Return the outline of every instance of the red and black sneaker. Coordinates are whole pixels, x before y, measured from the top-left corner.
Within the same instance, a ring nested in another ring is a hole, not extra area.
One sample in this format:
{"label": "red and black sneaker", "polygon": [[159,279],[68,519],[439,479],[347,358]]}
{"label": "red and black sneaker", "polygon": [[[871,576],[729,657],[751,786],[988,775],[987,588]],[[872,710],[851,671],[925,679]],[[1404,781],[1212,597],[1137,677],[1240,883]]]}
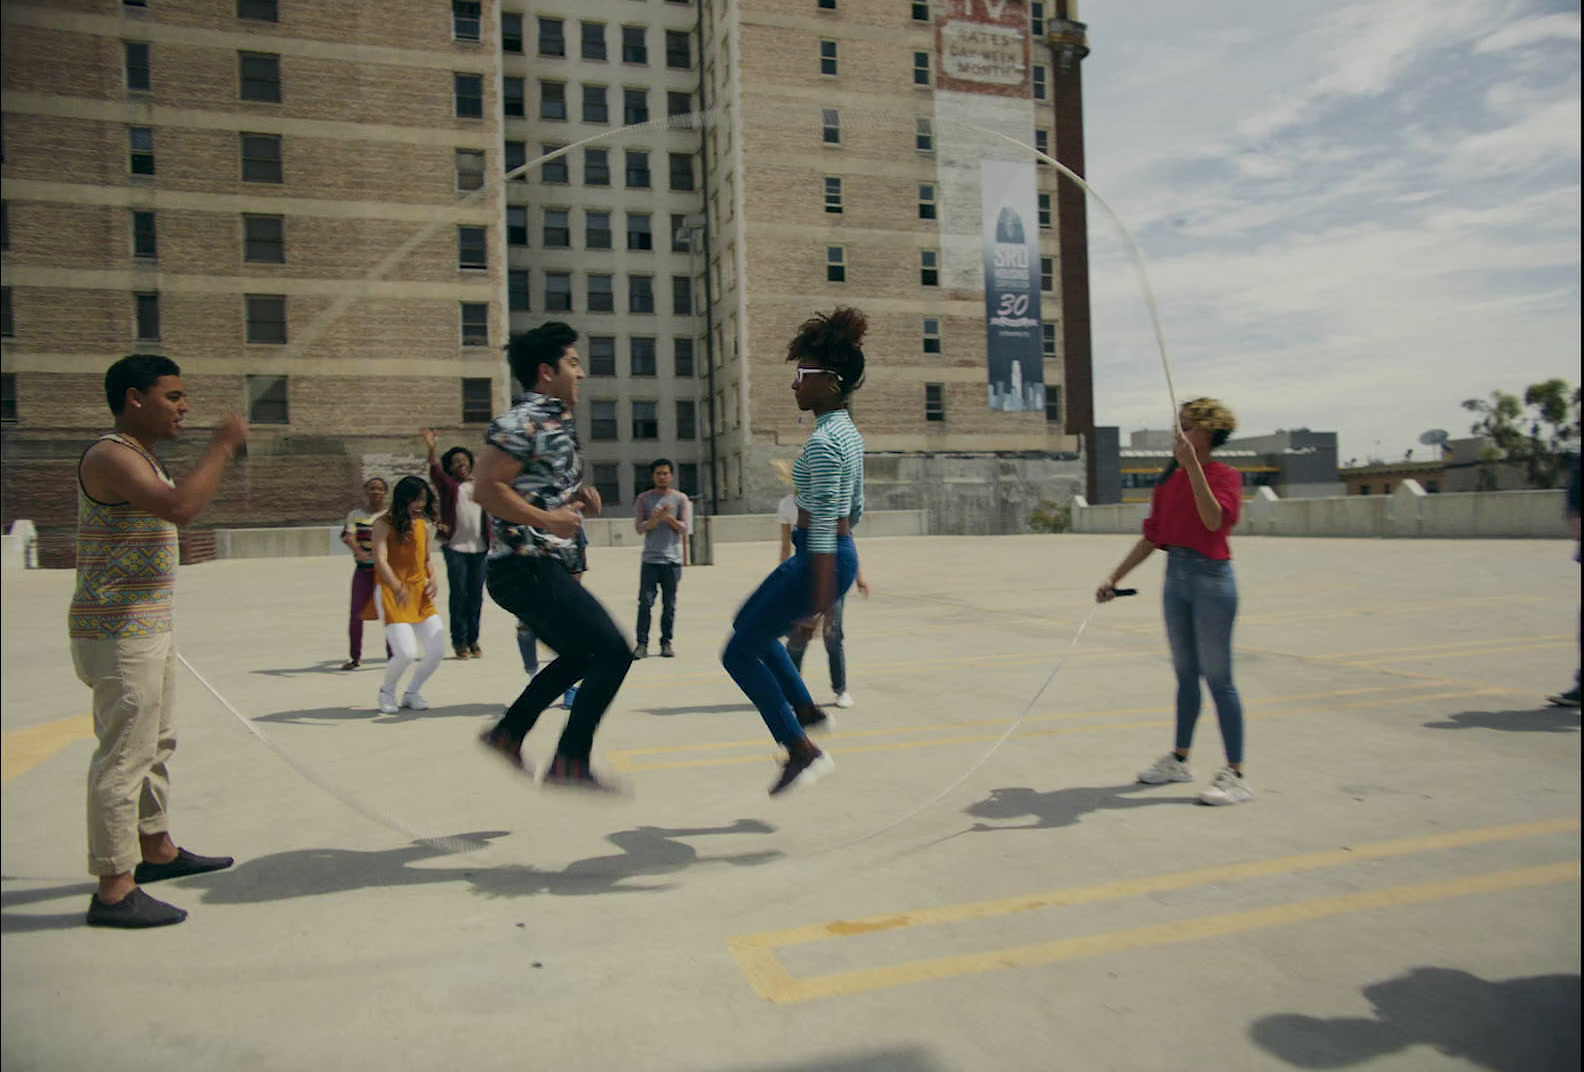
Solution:
{"label": "red and black sneaker", "polygon": [[589,761],[585,759],[576,759],[557,754],[544,774],[541,784],[546,787],[579,789],[604,794],[616,795],[622,793],[622,788],[617,784],[595,776],[590,767]]}
{"label": "red and black sneaker", "polygon": [[497,727],[486,731],[479,738],[481,744],[492,753],[501,757],[519,773],[532,777],[532,768],[521,754],[522,740],[511,738]]}

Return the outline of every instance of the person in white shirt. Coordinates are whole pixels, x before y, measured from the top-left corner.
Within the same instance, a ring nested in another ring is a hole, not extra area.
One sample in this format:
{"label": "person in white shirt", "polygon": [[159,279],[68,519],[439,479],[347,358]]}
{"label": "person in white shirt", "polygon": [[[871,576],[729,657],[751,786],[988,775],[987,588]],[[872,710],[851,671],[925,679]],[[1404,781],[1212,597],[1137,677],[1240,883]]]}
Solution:
{"label": "person in white shirt", "polygon": [[[833,702],[837,708],[852,708],[856,703],[847,688],[843,622],[845,595],[821,617],[822,635],[827,654],[832,689],[835,695]],[[798,508],[795,494],[789,494],[778,502],[777,513],[780,524],[780,551],[778,561],[784,562],[794,554],[793,533],[798,523]],[[810,637],[796,628],[787,636],[787,649],[794,665],[800,673]],[[780,459],[772,463],[785,482],[790,483],[790,464]],[[870,590],[860,570],[855,581],[856,589],[867,598]]]}

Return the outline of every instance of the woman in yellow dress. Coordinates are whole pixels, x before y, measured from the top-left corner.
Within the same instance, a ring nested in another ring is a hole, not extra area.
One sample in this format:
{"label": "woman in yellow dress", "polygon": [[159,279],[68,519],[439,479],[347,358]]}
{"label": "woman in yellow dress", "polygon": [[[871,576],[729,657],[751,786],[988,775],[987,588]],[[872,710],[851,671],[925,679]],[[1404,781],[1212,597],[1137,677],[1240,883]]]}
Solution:
{"label": "woman in yellow dress", "polygon": [[[434,672],[444,655],[445,629],[434,604],[437,588],[429,553],[435,498],[424,479],[408,475],[396,483],[389,511],[375,522],[372,537],[377,577],[391,655],[378,697],[379,711],[392,715],[402,707],[424,711],[431,706],[421,695],[421,687]],[[396,689],[401,676],[415,661],[419,662],[398,705]]]}

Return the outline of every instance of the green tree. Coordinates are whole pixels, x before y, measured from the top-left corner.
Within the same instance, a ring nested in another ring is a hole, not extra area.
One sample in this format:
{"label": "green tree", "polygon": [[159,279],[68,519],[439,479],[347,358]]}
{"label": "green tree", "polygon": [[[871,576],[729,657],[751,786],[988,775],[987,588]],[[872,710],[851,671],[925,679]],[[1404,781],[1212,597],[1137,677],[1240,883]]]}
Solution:
{"label": "green tree", "polygon": [[1493,391],[1488,399],[1467,399],[1462,404],[1463,408],[1479,416],[1470,431],[1491,439],[1493,446],[1482,455],[1482,461],[1491,462],[1503,460],[1522,464],[1527,482],[1532,488],[1551,488],[1557,486],[1565,471],[1564,461],[1570,444],[1578,439],[1581,390],[1561,379],[1553,378],[1528,386],[1521,397],[1499,390]]}

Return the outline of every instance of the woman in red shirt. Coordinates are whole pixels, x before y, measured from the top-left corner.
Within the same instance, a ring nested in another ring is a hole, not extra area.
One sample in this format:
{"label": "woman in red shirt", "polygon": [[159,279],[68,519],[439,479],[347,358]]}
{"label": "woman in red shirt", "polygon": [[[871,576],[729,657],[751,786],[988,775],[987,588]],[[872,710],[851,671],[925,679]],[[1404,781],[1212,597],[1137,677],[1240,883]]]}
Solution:
{"label": "woman in red shirt", "polygon": [[1143,527],[1143,537],[1095,593],[1098,603],[1115,599],[1115,586],[1158,547],[1167,550],[1168,558],[1162,604],[1177,682],[1175,747],[1137,776],[1145,784],[1192,781],[1187,759],[1202,700],[1200,678],[1207,682],[1216,707],[1228,762],[1200,798],[1204,804],[1225,805],[1251,801],[1254,792],[1243,776],[1243,710],[1232,674],[1232,634],[1238,599],[1227,536],[1240,517],[1242,476],[1228,465],[1211,460],[1210,452],[1225,443],[1237,425],[1234,414],[1214,398],[1197,398],[1182,405],[1174,457],[1152,497],[1151,512]]}

